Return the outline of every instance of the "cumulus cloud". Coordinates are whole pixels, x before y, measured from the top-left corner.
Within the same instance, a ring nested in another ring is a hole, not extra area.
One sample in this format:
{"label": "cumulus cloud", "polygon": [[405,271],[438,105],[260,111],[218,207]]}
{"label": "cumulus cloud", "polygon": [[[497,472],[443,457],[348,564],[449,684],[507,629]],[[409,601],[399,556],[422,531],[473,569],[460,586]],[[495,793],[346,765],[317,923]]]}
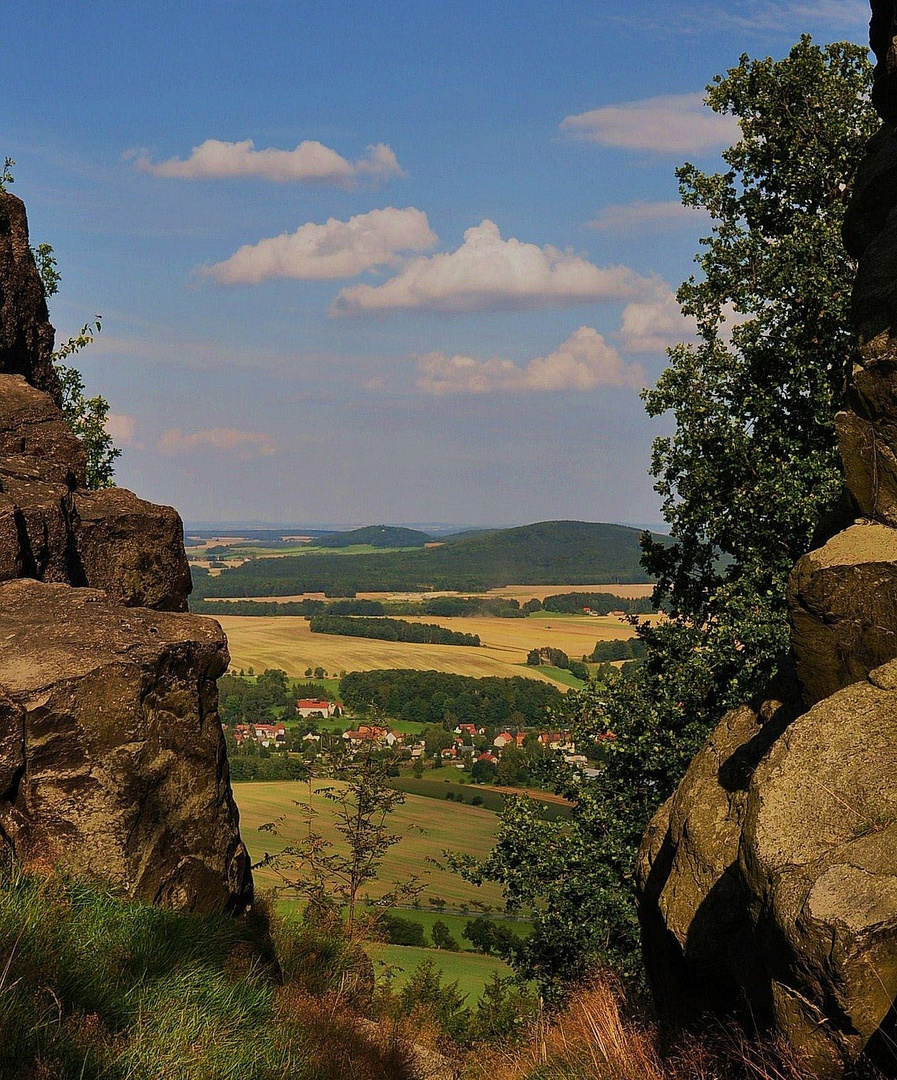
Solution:
{"label": "cumulus cloud", "polygon": [[465,232],[462,245],[453,252],[410,259],[397,275],[378,287],[365,284],[344,288],[330,307],[333,315],[354,315],[372,312],[403,310],[456,313],[495,310],[519,310],[572,305],[610,299],[629,299],[652,291],[652,282],[624,266],[600,268],[578,255],[549,246],[544,247],[514,239],[503,240],[497,225],[487,220]]}
{"label": "cumulus cloud", "polygon": [[414,208],[397,209],[390,207],[354,216],[347,221],[332,218],[322,225],[311,223],[302,224],[294,233],[286,233],[242,247],[229,259],[205,268],[203,272],[222,284],[257,283],[274,278],[317,280],[352,277],[381,265],[394,263],[401,252],[429,251],[439,239],[430,228],[426,214]]}
{"label": "cumulus cloud", "polygon": [[172,158],[154,165],[145,152],[132,152],[136,169],[158,177],[190,180],[220,178],[258,178],[277,183],[316,183],[351,187],[363,178],[380,181],[405,175],[392,149],[384,143],[369,146],[366,155],[354,163],[320,142],[312,140],[303,141],[292,150],[270,148],[256,150],[252,139],[236,142],[209,139],[194,148],[187,159]]}
{"label": "cumulus cloud", "polygon": [[109,412],[106,417],[105,428],[107,433],[118,447],[130,447],[136,444],[136,422],[134,416]]}
{"label": "cumulus cloud", "polygon": [[163,432],[158,440],[158,450],[164,454],[179,455],[203,449],[209,449],[232,454],[243,459],[261,456],[269,456],[275,453],[275,447],[271,438],[267,434],[233,428],[220,427],[189,432],[184,432],[179,429],[170,429]]}
{"label": "cumulus cloud", "polygon": [[561,124],[561,130],[586,140],[606,146],[659,153],[682,154],[697,153],[719,149],[738,140],[740,129],[734,117],[715,113],[703,104],[703,93],[662,96],[609,106],[566,117]]}
{"label": "cumulus cloud", "polygon": [[418,359],[418,388],[427,393],[436,395],[506,393],[541,393],[571,390],[587,390],[602,386],[641,388],[647,379],[640,363],[625,363],[616,349],[593,328],[583,325],[554,351],[545,356],[535,358],[522,366],[506,359],[496,358],[483,360],[461,355],[449,356],[440,352],[432,352]]}
{"label": "cumulus cloud", "polygon": [[709,221],[709,215],[701,209],[683,205],[678,199],[668,201],[636,201],[632,203],[608,206],[599,211],[595,219],[587,223],[588,227],[603,231],[613,231],[636,230],[649,228],[653,230],[666,229]]}
{"label": "cumulus cloud", "polygon": [[696,328],[693,318],[683,316],[673,291],[667,288],[652,299],[630,303],[623,309],[618,337],[624,350],[630,353],[659,353],[681,342],[694,340]]}

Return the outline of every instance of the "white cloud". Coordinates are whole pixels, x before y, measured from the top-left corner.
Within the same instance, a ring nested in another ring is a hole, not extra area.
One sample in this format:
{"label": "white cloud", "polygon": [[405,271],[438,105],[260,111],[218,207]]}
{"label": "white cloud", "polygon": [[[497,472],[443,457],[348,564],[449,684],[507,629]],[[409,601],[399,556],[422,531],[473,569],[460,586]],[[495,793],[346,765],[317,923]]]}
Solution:
{"label": "white cloud", "polygon": [[686,22],[704,28],[725,26],[754,31],[780,30],[784,27],[793,26],[804,29],[810,24],[822,24],[838,26],[867,26],[869,19],[869,7],[866,0],[748,0],[740,3],[729,3],[724,6],[708,5],[703,8],[683,15]]}
{"label": "white cloud", "polygon": [[379,286],[357,285],[341,290],[330,309],[335,316],[395,310],[408,310],[452,313],[497,310],[531,309],[572,305],[610,299],[627,299],[650,293],[655,284],[624,266],[599,268],[582,257],[550,246],[541,247],[512,238],[503,241],[498,226],[486,219],[481,224],[466,231],[462,245],[454,252],[410,259],[396,276]]}
{"label": "white cloud", "polygon": [[738,140],[740,129],[734,117],[715,113],[703,104],[703,93],[663,96],[603,107],[580,114],[566,117],[560,126],[562,130],[584,139],[607,146],[661,153],[680,154],[697,153],[719,149]]}
{"label": "white cloud", "polygon": [[231,428],[211,428],[186,433],[178,429],[170,429],[163,432],[158,441],[158,450],[166,454],[177,455],[189,453],[206,448],[234,454],[241,459],[272,455],[276,452],[273,441],[268,434]]}
{"label": "white cloud", "polygon": [[632,203],[608,206],[601,209],[594,220],[587,223],[588,227],[603,231],[613,231],[634,230],[650,228],[654,231],[687,225],[695,225],[709,220],[709,215],[701,209],[683,205],[678,199],[668,201],[636,201]]}
{"label": "white cloud", "polygon": [[107,433],[118,447],[130,447],[135,445],[136,439],[136,422],[134,417],[126,414],[110,413],[106,415],[105,428]]}
{"label": "white cloud", "polygon": [[623,310],[620,329],[617,334],[625,351],[631,353],[660,353],[680,342],[695,340],[696,325],[693,319],[682,315],[679,305],[672,290],[666,289],[652,299],[630,303]]}
{"label": "white cloud", "polygon": [[524,367],[500,358],[481,360],[461,355],[449,356],[440,352],[432,352],[418,359],[418,388],[429,394],[543,393],[570,390],[588,390],[600,386],[630,387],[637,390],[646,384],[646,374],[639,363],[625,363],[616,349],[591,327],[583,326],[576,331],[553,352],[545,356],[532,359]]}
{"label": "white cloud", "polygon": [[253,177],[279,183],[317,183],[352,187],[361,178],[384,180],[405,175],[392,149],[383,143],[368,147],[366,156],[353,163],[318,141],[305,140],[290,151],[273,148],[255,150],[253,140],[234,142],[209,139],[194,148],[187,159],[172,158],[157,164],[152,163],[145,151],[131,152],[136,168],[158,177],[179,179],[240,178]]}
{"label": "white cloud", "polygon": [[294,232],[260,240],[257,244],[244,245],[229,259],[205,268],[203,272],[223,284],[250,283],[254,284],[273,278],[290,278],[304,280],[319,280],[352,277],[379,266],[396,262],[400,252],[430,250],[439,239],[430,228],[426,214],[414,208],[397,209],[389,207],[357,215],[344,222],[331,217],[325,224],[305,223]]}

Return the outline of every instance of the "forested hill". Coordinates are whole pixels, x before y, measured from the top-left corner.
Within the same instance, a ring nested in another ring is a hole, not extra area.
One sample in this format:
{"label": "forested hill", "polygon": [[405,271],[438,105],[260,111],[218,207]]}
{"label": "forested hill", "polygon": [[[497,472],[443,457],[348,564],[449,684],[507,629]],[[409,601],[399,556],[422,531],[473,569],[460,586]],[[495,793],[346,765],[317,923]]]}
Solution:
{"label": "forested hill", "polygon": [[422,547],[433,539],[426,533],[413,529],[403,527],[382,525],[372,525],[357,529],[325,535],[316,540],[316,546],[327,548],[342,548],[358,545],[366,545],[378,548],[407,548]]}
{"label": "forested hill", "polygon": [[639,529],[612,524],[558,521],[493,531],[414,551],[398,551],[338,557],[329,553],[254,559],[212,578],[205,574],[195,574],[196,600],[208,596],[274,596],[323,591],[333,595],[351,595],[356,592],[448,590],[479,591],[511,584],[647,583],[651,580],[640,566]]}

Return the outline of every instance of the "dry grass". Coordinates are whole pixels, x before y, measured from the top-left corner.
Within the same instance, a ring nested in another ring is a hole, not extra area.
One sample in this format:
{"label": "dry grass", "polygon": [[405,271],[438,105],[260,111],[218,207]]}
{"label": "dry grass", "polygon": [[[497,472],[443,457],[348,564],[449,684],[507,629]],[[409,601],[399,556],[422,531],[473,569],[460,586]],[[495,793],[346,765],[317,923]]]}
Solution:
{"label": "dry grass", "polygon": [[627,1014],[620,989],[613,979],[604,975],[575,997],[558,1018],[539,1021],[525,1046],[514,1050],[475,1052],[464,1073],[465,1080],[813,1080],[814,1073],[798,1061],[794,1054],[732,1029],[719,1028],[700,1038],[692,1035],[667,1057],[661,1055],[656,1031],[649,1023]]}
{"label": "dry grass", "polygon": [[573,660],[591,652],[597,640],[611,640],[632,637],[631,626],[612,617],[554,616],[547,614],[525,619],[503,619],[483,616],[454,618],[408,617],[408,621],[435,623],[460,632],[478,634],[483,644],[477,647],[392,642],[311,633],[305,618],[282,616],[262,617],[216,616],[227,634],[233,668],[281,668],[291,675],[302,675],[306,668],[321,666],[329,673],[385,669],[432,670],[475,677],[496,676],[504,677],[521,676],[554,682],[536,668],[521,668],[530,649],[548,645],[565,651]]}

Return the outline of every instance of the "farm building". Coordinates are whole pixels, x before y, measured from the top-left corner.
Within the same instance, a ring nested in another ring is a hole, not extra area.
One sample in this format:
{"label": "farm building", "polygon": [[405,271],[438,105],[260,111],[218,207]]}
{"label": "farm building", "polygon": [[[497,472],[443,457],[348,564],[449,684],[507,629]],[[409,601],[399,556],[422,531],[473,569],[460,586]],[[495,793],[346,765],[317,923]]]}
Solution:
{"label": "farm building", "polygon": [[298,715],[305,718],[315,714],[320,714],[325,717],[340,716],[342,709],[342,703],[335,701],[330,701],[322,699],[300,699],[296,705],[296,711]]}

